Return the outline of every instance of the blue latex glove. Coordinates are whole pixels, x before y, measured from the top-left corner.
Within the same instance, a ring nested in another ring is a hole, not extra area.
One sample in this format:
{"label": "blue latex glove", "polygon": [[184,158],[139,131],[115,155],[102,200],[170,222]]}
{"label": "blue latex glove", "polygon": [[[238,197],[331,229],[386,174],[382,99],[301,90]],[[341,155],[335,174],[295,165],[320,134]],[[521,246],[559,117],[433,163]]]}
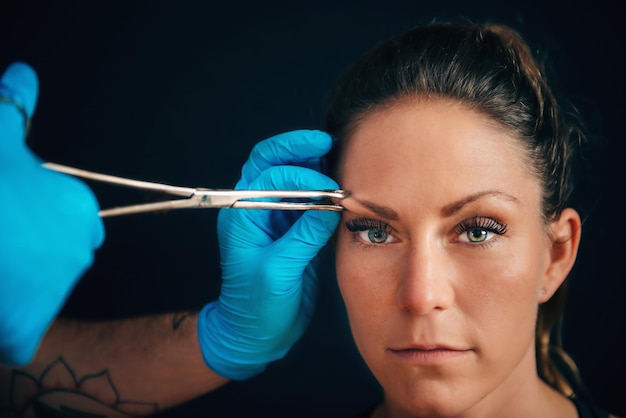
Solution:
{"label": "blue latex glove", "polygon": [[[223,285],[218,300],[205,306],[200,313],[198,321],[198,335],[205,362],[215,372],[225,377],[238,380],[245,379],[263,371],[268,363],[283,357],[304,332],[312,316],[317,288],[317,280],[314,269],[314,259],[336,229],[340,216],[337,212],[311,210],[298,214],[288,211],[224,209],[218,213],[218,236],[220,248]],[[256,144],[242,170],[242,177],[236,185],[236,189],[266,189],[270,190],[303,189],[338,189],[336,182],[320,173],[320,157],[327,153],[332,145],[331,137],[320,131],[299,130],[278,135]]]}
{"label": "blue latex glove", "polygon": [[8,67],[0,80],[0,96],[14,102],[0,101],[0,253],[0,361],[8,365],[25,365],[32,359],[45,332],[63,305],[78,279],[92,263],[94,250],[104,241],[104,229],[98,214],[98,204],[89,188],[83,183],[71,177],[43,169],[40,161],[27,147],[24,140],[26,116],[31,117],[34,111],[38,94],[38,79],[33,69],[25,63],[14,63]]}

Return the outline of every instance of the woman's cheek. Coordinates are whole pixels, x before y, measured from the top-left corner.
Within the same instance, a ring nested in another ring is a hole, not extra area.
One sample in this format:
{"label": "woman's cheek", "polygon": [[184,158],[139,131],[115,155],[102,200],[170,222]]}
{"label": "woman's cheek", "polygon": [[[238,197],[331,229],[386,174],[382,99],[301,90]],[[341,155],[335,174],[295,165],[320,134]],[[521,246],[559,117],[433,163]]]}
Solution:
{"label": "woman's cheek", "polygon": [[381,304],[391,292],[395,282],[394,278],[397,274],[398,267],[402,262],[401,247],[392,245],[376,247],[350,241],[346,241],[338,247],[336,254],[337,278],[342,295],[348,308],[354,304]]}
{"label": "woman's cheek", "polygon": [[534,251],[521,245],[510,245],[516,242],[510,242],[483,254],[479,251],[472,256],[459,260],[465,267],[466,272],[473,271],[475,279],[481,282],[481,286],[493,296],[502,300],[515,301],[525,300],[535,292],[539,278],[539,269],[534,257]]}

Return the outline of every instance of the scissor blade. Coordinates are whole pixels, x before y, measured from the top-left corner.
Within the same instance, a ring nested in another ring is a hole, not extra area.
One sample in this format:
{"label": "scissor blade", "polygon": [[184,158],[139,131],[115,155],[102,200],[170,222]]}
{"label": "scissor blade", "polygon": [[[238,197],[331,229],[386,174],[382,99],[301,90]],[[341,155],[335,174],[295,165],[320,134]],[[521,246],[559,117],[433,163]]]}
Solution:
{"label": "scissor blade", "polygon": [[[330,198],[341,199],[347,197],[343,190],[232,190],[198,189],[192,198],[196,201],[199,207],[235,208],[248,209],[306,210],[326,210],[341,211],[343,207],[332,202]],[[281,201],[277,199],[296,199],[301,201]]]}

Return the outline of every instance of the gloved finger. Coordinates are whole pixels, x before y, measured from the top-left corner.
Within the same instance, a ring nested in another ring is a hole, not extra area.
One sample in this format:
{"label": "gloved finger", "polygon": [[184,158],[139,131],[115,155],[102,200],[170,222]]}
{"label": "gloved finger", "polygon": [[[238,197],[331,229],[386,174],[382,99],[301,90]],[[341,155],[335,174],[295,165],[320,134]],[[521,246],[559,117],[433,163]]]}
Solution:
{"label": "gloved finger", "polygon": [[315,158],[299,163],[294,163],[294,165],[311,169],[322,173],[322,169],[321,158]]}
{"label": "gloved finger", "polygon": [[260,173],[249,185],[249,190],[337,190],[339,187],[335,180],[323,174],[311,169],[303,167],[286,165],[279,165],[270,167]]}
{"label": "gloved finger", "polygon": [[36,73],[30,65],[22,62],[16,62],[9,65],[0,79],[0,95],[11,99],[20,105],[25,111],[28,118],[32,117],[34,112],[38,97],[38,91],[39,87]]}
{"label": "gloved finger", "polygon": [[272,227],[271,231],[268,231],[271,235],[272,240],[276,240],[285,234],[290,227],[303,215],[303,211],[296,210],[292,211],[288,210],[274,210],[269,212],[269,223]]}
{"label": "gloved finger", "polygon": [[340,213],[332,211],[320,211],[312,210],[303,214],[296,222],[276,243],[277,248],[281,248],[285,250],[277,250],[277,254],[282,255],[291,248],[297,246],[299,249],[298,254],[301,260],[312,260],[325,245],[332,236],[340,220]]}
{"label": "gloved finger", "polygon": [[17,62],[10,65],[6,70],[0,79],[0,127],[0,149],[4,155],[6,149],[8,150],[24,143],[25,128],[29,119],[33,115],[37,101],[39,88],[37,76],[35,72],[27,63]]}
{"label": "gloved finger", "polygon": [[[316,171],[300,167],[290,166],[276,166],[265,169],[250,185],[250,189],[275,190],[336,190],[339,186],[334,180]],[[299,222],[306,214],[311,214],[303,224],[307,226],[308,222],[315,222],[319,220],[332,223],[338,214],[327,211],[310,210],[305,212],[275,211],[267,211],[253,212],[249,214],[257,227],[261,228],[272,241],[284,236],[292,225]],[[312,240],[313,246],[319,246],[321,242],[326,242],[329,237],[311,235],[305,238]]]}
{"label": "gloved finger", "polygon": [[[287,211],[271,210],[221,209],[218,215],[218,233],[222,239],[222,243],[230,247],[240,248],[255,247],[265,247],[281,237],[284,233],[293,223],[294,214]],[[338,187],[334,180],[313,170],[294,166],[274,166],[264,171],[249,185],[249,189],[276,190],[323,190],[327,189],[334,190]],[[281,218],[279,223],[277,217]]]}
{"label": "gloved finger", "polygon": [[[81,242],[88,245],[82,250],[85,252],[82,256],[91,256],[91,251],[100,248],[104,242],[106,234],[103,221],[98,214],[100,207],[98,200],[92,190],[83,181],[58,173],[52,173],[58,176],[58,182],[46,181],[40,184],[50,183],[49,190],[58,190],[55,194],[48,199],[50,203],[58,213],[67,217],[73,219],[73,223],[66,226],[76,237],[82,236]],[[91,260],[88,262],[83,262],[78,264],[91,265]]]}
{"label": "gloved finger", "polygon": [[248,188],[250,183],[265,170],[273,166],[292,164],[302,164],[312,160],[318,159],[327,153],[332,148],[332,139],[327,133],[317,130],[297,130],[279,134],[257,143],[252,150],[248,159],[242,168],[241,180],[237,184],[236,188],[241,189]]}

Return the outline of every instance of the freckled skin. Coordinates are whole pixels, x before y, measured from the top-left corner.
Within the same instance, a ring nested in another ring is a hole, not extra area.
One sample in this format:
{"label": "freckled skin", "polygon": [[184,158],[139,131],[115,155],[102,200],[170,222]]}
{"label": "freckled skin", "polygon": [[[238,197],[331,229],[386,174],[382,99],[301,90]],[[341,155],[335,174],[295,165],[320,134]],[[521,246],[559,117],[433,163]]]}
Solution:
{"label": "freckled skin", "polygon": [[[341,203],[346,207],[338,232],[336,252],[338,282],[348,313],[354,339],[364,359],[385,390],[385,403],[377,411],[377,416],[407,417],[412,416],[480,417],[523,416],[577,416],[571,403],[558,395],[538,378],[535,365],[534,336],[538,305],[552,295],[568,272],[550,281],[551,243],[539,211],[540,187],[538,180],[526,169],[523,153],[513,138],[477,112],[450,101],[432,99],[400,104],[374,112],[360,122],[348,140],[340,165],[340,185],[352,195]],[[434,343],[451,346],[463,352],[460,356],[433,364],[416,364],[392,353],[389,349]],[[493,219],[507,227],[504,235],[488,234],[486,242],[476,244],[468,241],[467,233],[454,233],[455,226],[475,216]],[[368,232],[350,232],[342,223],[361,218],[381,220],[391,228],[389,244],[375,245],[368,240]],[[442,207],[486,190],[499,191],[503,194],[490,194],[465,204],[453,214],[442,215]],[[363,205],[362,201],[372,202],[396,211],[398,219],[384,219]]]}

